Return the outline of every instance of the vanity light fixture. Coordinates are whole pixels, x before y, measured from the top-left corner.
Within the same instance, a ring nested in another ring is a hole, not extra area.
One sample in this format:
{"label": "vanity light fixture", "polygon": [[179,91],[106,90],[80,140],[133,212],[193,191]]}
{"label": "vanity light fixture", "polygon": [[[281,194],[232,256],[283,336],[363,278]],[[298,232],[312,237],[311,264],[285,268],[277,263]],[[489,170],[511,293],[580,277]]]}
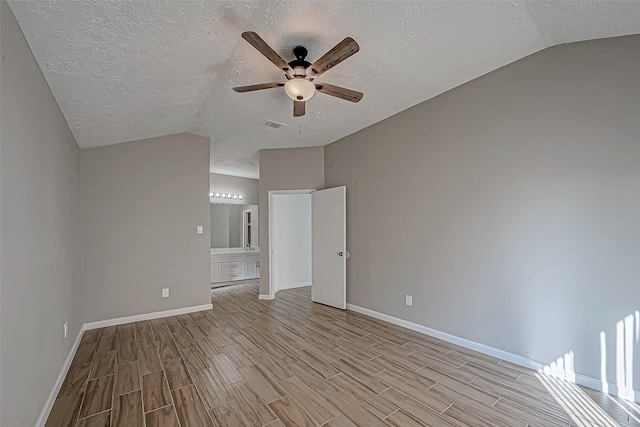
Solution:
{"label": "vanity light fixture", "polygon": [[228,199],[239,200],[243,200],[243,196],[239,194],[224,193],[220,193],[216,192],[217,193],[209,193],[209,197],[216,198]]}

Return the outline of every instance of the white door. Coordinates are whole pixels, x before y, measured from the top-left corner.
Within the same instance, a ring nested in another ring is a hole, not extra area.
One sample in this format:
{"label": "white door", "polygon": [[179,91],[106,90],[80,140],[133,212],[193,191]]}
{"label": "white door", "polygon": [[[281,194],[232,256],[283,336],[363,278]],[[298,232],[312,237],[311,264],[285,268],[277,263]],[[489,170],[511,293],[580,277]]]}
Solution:
{"label": "white door", "polygon": [[342,186],[312,193],[312,301],[346,310],[346,187]]}

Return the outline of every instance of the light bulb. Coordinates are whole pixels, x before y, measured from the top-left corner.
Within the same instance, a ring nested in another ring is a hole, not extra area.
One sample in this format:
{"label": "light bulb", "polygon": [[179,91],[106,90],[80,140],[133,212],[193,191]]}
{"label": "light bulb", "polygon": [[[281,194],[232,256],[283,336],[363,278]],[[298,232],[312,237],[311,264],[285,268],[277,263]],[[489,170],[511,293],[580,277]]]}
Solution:
{"label": "light bulb", "polygon": [[232,199],[237,199],[238,197],[238,196],[234,194],[232,197],[234,198]]}
{"label": "light bulb", "polygon": [[242,195],[238,195],[238,199],[241,200],[243,199],[243,196]]}
{"label": "light bulb", "polygon": [[220,197],[220,193],[214,193],[214,197],[219,198]]}
{"label": "light bulb", "polygon": [[210,192],[209,195],[209,197],[213,197],[213,193]]}
{"label": "light bulb", "polygon": [[315,84],[305,78],[301,77],[297,77],[290,80],[286,83],[284,87],[287,94],[290,98],[296,101],[306,101],[312,97],[316,91]]}

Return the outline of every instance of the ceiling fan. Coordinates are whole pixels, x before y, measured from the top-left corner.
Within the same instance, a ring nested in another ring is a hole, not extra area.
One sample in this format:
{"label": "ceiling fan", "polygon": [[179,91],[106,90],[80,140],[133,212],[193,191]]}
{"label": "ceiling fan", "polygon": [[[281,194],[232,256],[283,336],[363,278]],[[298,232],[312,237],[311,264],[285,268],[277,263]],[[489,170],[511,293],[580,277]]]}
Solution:
{"label": "ceiling fan", "polygon": [[305,60],[308,53],[307,49],[301,46],[297,46],[292,50],[296,59],[288,63],[269,46],[257,33],[249,31],[242,33],[242,37],[286,74],[287,82],[275,82],[236,87],[232,88],[236,92],[241,93],[271,88],[284,87],[286,93],[294,101],[293,112],[293,117],[299,117],[305,115],[305,102],[314,95],[316,91],[352,102],[358,102],[363,98],[363,93],[349,89],[325,83],[314,82],[315,78],[342,62],[359,51],[359,45],[350,36],[344,39],[312,64]]}

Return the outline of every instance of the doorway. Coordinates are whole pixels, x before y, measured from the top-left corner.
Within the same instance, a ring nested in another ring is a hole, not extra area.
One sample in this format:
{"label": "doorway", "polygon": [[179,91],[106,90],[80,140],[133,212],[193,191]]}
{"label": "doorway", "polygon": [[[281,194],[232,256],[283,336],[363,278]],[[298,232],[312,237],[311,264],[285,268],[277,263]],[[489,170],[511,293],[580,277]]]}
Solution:
{"label": "doorway", "polygon": [[342,309],[346,309],[346,260],[349,254],[346,248],[346,187],[342,186],[318,191],[308,190],[269,191],[269,299],[273,299],[279,290],[311,285],[311,301]]}
{"label": "doorway", "polygon": [[311,198],[310,191],[305,190],[301,193],[276,193],[270,195],[270,204],[271,222],[270,226],[271,266],[271,284],[273,296],[280,290],[289,289],[311,285],[312,275],[311,265],[312,261]]}
{"label": "doorway", "polygon": [[243,248],[251,248],[255,239],[253,236],[255,234],[255,230],[253,226],[252,219],[252,209],[243,210]]}

